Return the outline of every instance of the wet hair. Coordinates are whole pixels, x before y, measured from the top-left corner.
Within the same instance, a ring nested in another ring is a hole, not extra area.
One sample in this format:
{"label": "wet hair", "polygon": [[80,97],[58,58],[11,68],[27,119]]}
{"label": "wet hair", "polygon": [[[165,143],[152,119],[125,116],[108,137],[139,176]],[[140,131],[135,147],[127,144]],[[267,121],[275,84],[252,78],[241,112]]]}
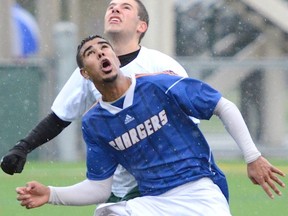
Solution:
{"label": "wet hair", "polygon": [[[147,25],[148,28],[149,24],[149,15],[147,10],[144,4],[139,0],[133,0],[137,3],[138,7],[138,15],[140,20],[145,22]],[[139,42],[140,43],[142,39],[145,35],[146,32],[144,32],[140,35]]]}
{"label": "wet hair", "polygon": [[96,38],[100,38],[105,40],[106,39],[99,35],[91,35],[83,39],[80,43],[77,48],[76,60],[77,64],[80,69],[84,67],[83,62],[82,55],[81,57],[80,51],[86,42],[87,43],[89,41],[90,41]]}

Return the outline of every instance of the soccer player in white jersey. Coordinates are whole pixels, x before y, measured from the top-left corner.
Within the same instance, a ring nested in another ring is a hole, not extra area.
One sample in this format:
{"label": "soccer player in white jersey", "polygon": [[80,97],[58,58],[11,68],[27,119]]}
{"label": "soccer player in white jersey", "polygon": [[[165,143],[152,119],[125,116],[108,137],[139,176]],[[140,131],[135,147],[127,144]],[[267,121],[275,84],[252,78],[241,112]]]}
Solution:
{"label": "soccer player in white jersey", "polygon": [[[186,78],[187,74],[181,65],[168,56],[158,51],[146,48],[140,45],[141,40],[144,36],[149,24],[149,17],[145,7],[140,0],[112,0],[107,9],[105,17],[105,34],[114,48],[116,53],[120,60],[121,64],[121,69],[124,74],[133,73],[148,73],[166,70],[172,70]],[[73,121],[81,117],[86,110],[99,98],[100,93],[90,81],[86,80],[82,77],[78,67],[72,75],[56,98],[52,106],[52,112],[37,125],[26,137],[22,139],[2,158],[1,167],[7,174],[21,173],[27,158],[27,154],[36,148],[57,136],[66,127]],[[120,167],[115,174],[114,182],[112,190],[117,197],[123,197],[136,186],[136,181],[132,176]]]}
{"label": "soccer player in white jersey", "polygon": [[241,149],[247,164],[248,174],[257,173],[252,181],[261,185],[268,195],[272,197],[271,188],[276,194],[282,195],[274,183],[285,186],[276,174],[284,176],[283,172],[270,164],[260,153],[253,142],[242,116],[235,104],[225,98],[217,91],[208,85],[198,80],[163,73],[153,74],[125,76],[120,69],[120,63],[112,47],[106,40],[99,36],[92,36],[82,41],[78,48],[77,57],[77,62],[83,77],[93,82],[102,95],[99,99],[84,116],[82,122],[82,130],[87,149],[87,179],[75,185],[64,187],[45,186],[35,181],[27,183],[25,187],[16,188],[18,194],[17,198],[27,209],[39,207],[46,203],[58,205],[78,205],[99,204],[105,202],[110,194],[113,174],[119,164],[126,168],[136,178],[141,196],[130,200],[100,205],[95,212],[95,216],[106,215],[119,215],[123,216],[134,215],[154,216],[159,215],[171,216],[180,215],[215,216],[230,216],[230,212],[227,198],[225,192],[227,187],[224,175],[215,163],[207,141],[197,125],[190,119],[190,115],[207,121],[214,115],[219,117],[227,130]]}

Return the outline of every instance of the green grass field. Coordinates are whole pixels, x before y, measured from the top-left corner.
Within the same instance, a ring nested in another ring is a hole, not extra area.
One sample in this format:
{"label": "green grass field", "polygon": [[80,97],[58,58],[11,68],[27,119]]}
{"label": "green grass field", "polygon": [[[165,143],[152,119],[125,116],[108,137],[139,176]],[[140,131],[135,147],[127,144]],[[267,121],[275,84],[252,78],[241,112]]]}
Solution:
{"label": "green grass field", "polygon": [[[27,181],[36,180],[47,185],[60,186],[70,185],[85,179],[85,163],[72,163],[68,164],[62,163],[47,163],[31,162],[26,164],[25,171],[19,175],[9,176],[0,171],[0,216],[57,216],[67,215],[68,216],[92,216],[96,206],[78,207],[56,206],[48,205],[35,209],[28,210],[20,206],[16,198],[15,188],[18,186],[23,186]],[[287,189],[282,189],[283,195],[272,200],[268,197],[260,187],[252,184],[246,174],[246,165],[242,162],[230,161],[217,162],[221,168],[226,174],[228,179],[230,190],[230,204],[232,215],[237,216],[272,216],[270,215],[284,216],[288,216],[288,210],[287,206],[288,202],[288,194]],[[288,174],[288,161],[272,161],[274,165],[280,168],[286,173]],[[288,175],[286,178],[281,178],[288,186]]]}

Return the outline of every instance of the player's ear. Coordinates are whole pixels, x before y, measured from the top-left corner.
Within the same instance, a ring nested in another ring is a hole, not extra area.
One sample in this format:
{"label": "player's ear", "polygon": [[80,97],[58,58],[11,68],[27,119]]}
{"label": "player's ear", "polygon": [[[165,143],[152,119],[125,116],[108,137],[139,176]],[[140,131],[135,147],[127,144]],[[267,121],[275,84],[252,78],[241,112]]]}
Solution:
{"label": "player's ear", "polygon": [[148,26],[146,22],[142,21],[141,20],[138,26],[138,30],[137,28],[138,32],[143,33],[147,31]]}
{"label": "player's ear", "polygon": [[90,79],[88,72],[83,68],[81,68],[80,71],[81,75],[86,79]]}

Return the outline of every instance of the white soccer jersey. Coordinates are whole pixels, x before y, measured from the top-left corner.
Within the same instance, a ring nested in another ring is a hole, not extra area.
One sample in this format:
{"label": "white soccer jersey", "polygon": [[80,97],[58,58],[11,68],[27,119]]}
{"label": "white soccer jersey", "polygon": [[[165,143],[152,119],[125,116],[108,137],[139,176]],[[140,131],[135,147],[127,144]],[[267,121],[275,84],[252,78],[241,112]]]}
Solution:
{"label": "white soccer jersey", "polygon": [[[67,121],[72,121],[82,117],[83,113],[91,107],[100,96],[99,92],[91,81],[84,79],[80,73],[79,67],[73,73],[56,98],[51,109],[60,119]],[[121,68],[122,72],[127,75],[133,73],[148,73],[159,72],[167,70],[171,70],[180,75],[186,77],[188,76],[183,67],[175,60],[167,55],[155,50],[146,48],[142,46],[138,55],[132,62]],[[123,167],[119,166],[114,175],[112,191],[116,196],[122,197],[127,194],[130,190],[136,186],[136,182],[133,176],[128,173]]]}

